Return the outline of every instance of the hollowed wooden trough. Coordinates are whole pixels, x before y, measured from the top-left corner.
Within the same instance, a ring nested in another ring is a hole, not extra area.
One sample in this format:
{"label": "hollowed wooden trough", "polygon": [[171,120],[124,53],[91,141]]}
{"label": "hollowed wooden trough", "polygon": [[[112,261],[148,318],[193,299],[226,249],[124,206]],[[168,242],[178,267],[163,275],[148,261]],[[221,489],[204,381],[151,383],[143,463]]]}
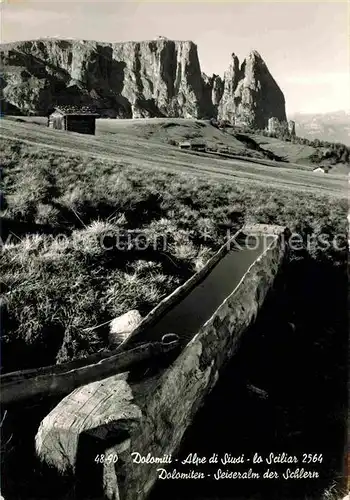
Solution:
{"label": "hollowed wooden trough", "polygon": [[[278,226],[247,225],[218,251],[205,268],[163,301],[153,310],[113,356],[123,355],[143,345],[162,345],[162,338],[168,354],[156,357],[146,357],[139,363],[114,367],[110,360],[99,360],[95,377],[93,366],[85,367],[85,376],[81,379],[84,386],[75,381],[76,389],[65,397],[42,421],[35,439],[36,451],[40,459],[65,475],[75,475],[77,481],[94,482],[101,498],[112,500],[142,500],[147,498],[157,478],[157,465],[151,463],[135,464],[132,459],[132,452],[159,457],[176,454],[184,433],[191,423],[195,414],[217,381],[222,368],[232,358],[241,337],[255,318],[275,280],[287,253],[286,228]],[[109,363],[107,370],[100,369],[104,362]],[[84,477],[84,469],[92,472]],[[165,333],[177,335],[164,338]],[[255,240],[255,246],[249,244]]]}

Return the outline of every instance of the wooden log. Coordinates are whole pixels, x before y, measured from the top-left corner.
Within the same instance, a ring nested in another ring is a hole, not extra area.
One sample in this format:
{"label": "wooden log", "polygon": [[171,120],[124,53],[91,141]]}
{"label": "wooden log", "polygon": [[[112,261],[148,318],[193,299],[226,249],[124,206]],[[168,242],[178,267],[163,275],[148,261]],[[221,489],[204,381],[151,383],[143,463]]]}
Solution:
{"label": "wooden log", "polygon": [[243,233],[249,235],[264,235],[269,236],[267,235],[279,236],[283,234],[288,235],[290,230],[284,226],[268,224],[247,223],[243,226],[242,231]]}
{"label": "wooden log", "polygon": [[6,380],[6,377],[2,380],[1,391],[2,404],[5,406],[11,404],[27,400],[31,400],[35,397],[55,396],[68,394],[77,387],[98,380],[105,378],[113,374],[124,372],[147,360],[151,361],[156,358],[174,350],[179,346],[176,339],[172,339],[172,342],[156,342],[144,344],[127,351],[122,351],[95,364],[88,365],[67,371],[56,373],[47,373],[35,375],[30,378],[17,378]]}
{"label": "wooden log", "polygon": [[48,465],[53,465],[61,472],[75,468],[80,434],[92,431],[101,439],[106,439],[111,428],[115,431],[119,421],[126,427],[130,428],[134,422],[139,421],[142,416],[141,410],[133,401],[133,394],[128,383],[128,373],[122,373],[103,380],[91,383],[77,389],[63,399],[47,417],[41,422],[36,438],[36,450],[41,459],[46,461]]}

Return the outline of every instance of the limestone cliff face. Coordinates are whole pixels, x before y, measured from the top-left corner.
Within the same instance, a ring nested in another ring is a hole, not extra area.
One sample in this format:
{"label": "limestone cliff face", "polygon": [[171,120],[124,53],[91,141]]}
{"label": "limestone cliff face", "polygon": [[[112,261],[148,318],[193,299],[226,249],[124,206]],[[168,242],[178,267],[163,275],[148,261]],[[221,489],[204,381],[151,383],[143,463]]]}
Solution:
{"label": "limestone cliff face", "polygon": [[40,40],[2,45],[1,50],[3,73],[2,85],[3,99],[25,113],[45,113],[50,106],[57,103],[94,105],[105,115],[120,117],[170,116],[201,117],[210,103],[204,101],[204,91],[196,45],[190,41],[176,42],[165,39],[144,42],[108,43],[56,39],[54,40]]}
{"label": "limestone cliff face", "polygon": [[233,53],[231,63],[224,77],[224,93],[219,108],[219,118],[228,120],[238,125],[256,127],[262,129],[268,125],[268,118],[275,117],[282,121],[286,121],[285,104],[284,95],[270,73],[265,63],[258,52],[252,51],[249,55],[243,62],[240,68],[238,58]]}
{"label": "limestone cliff face", "polygon": [[235,122],[236,108],[234,98],[235,92],[239,81],[241,76],[238,58],[233,52],[231,56],[231,61],[228,70],[224,74],[224,79],[223,84],[224,88],[222,97],[220,101],[218,112],[219,118],[227,120],[231,122]]}
{"label": "limestone cliff face", "polygon": [[210,77],[203,73],[202,72],[203,83],[204,81],[204,86],[206,109],[206,114],[212,117],[217,117],[219,104],[221,100],[223,93],[224,89],[224,85],[223,81],[220,76],[214,74]]}
{"label": "limestone cliff face", "polygon": [[45,114],[55,104],[78,104],[95,106],[102,116],[129,118],[164,116],[202,118],[216,117],[261,128],[266,127],[269,117],[273,116],[285,121],[284,97],[260,56],[253,51],[240,67],[237,57],[233,53],[231,63],[222,80],[218,75],[208,77],[201,72],[196,45],[190,41],[174,41],[162,38],[150,41],[113,43],[103,43],[91,41],[48,39],[2,44],[1,49],[2,75],[1,79],[2,107],[10,113]]}

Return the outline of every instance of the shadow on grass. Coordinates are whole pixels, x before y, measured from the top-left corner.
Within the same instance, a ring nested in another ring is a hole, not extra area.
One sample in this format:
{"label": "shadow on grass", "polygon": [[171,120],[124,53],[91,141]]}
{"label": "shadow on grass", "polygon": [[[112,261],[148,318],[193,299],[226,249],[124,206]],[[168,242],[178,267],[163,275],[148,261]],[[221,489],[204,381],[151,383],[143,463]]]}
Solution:
{"label": "shadow on grass", "polygon": [[[149,500],[167,499],[172,500],[282,500],[320,500],[325,490],[335,483],[344,487],[344,451],[346,440],[347,384],[346,276],[340,270],[310,261],[303,260],[293,262],[285,269],[275,290],[271,293],[255,323],[245,335],[237,354],[223,372],[221,378],[185,435],[178,459],[184,460],[190,452],[209,457],[214,453],[222,456],[227,453],[237,456],[243,453],[251,460],[255,452],[267,457],[271,452],[295,455],[300,459],[298,465],[249,465],[210,465],[199,469],[212,475],[218,469],[243,472],[251,467],[254,471],[262,473],[268,469],[282,473],[289,467],[319,472],[319,479],[287,480],[282,478],[274,480],[216,480],[212,478],[196,481],[159,481]],[[303,453],[322,454],[322,463],[302,464]],[[179,471],[200,470],[194,466],[179,466],[177,461],[175,467]]]}
{"label": "shadow on grass", "polygon": [[266,149],[261,147],[255,140],[248,136],[243,134],[235,134],[236,139],[244,143],[246,147],[255,151],[261,152],[267,159],[282,162],[288,162],[286,158],[281,156],[277,155],[269,150]]}

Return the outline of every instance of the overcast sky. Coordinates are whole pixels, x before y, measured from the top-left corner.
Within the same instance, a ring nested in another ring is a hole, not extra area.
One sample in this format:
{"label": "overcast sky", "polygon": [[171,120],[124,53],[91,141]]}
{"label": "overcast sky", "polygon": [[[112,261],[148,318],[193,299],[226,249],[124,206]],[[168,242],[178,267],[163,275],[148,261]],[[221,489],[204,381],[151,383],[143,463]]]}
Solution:
{"label": "overcast sky", "polygon": [[197,44],[202,70],[208,74],[214,73],[222,74],[229,64],[231,52],[235,52],[241,60],[254,48],[259,51],[286,97],[287,113],[300,112],[324,112],[350,108],[349,2],[269,2],[163,2],[120,2],[113,0],[107,2],[84,0],[79,2],[46,0],[34,2],[30,0],[7,0],[2,5],[1,38],[3,42],[51,36],[79,38],[110,41],[153,39],[160,35],[173,39],[193,40]]}

